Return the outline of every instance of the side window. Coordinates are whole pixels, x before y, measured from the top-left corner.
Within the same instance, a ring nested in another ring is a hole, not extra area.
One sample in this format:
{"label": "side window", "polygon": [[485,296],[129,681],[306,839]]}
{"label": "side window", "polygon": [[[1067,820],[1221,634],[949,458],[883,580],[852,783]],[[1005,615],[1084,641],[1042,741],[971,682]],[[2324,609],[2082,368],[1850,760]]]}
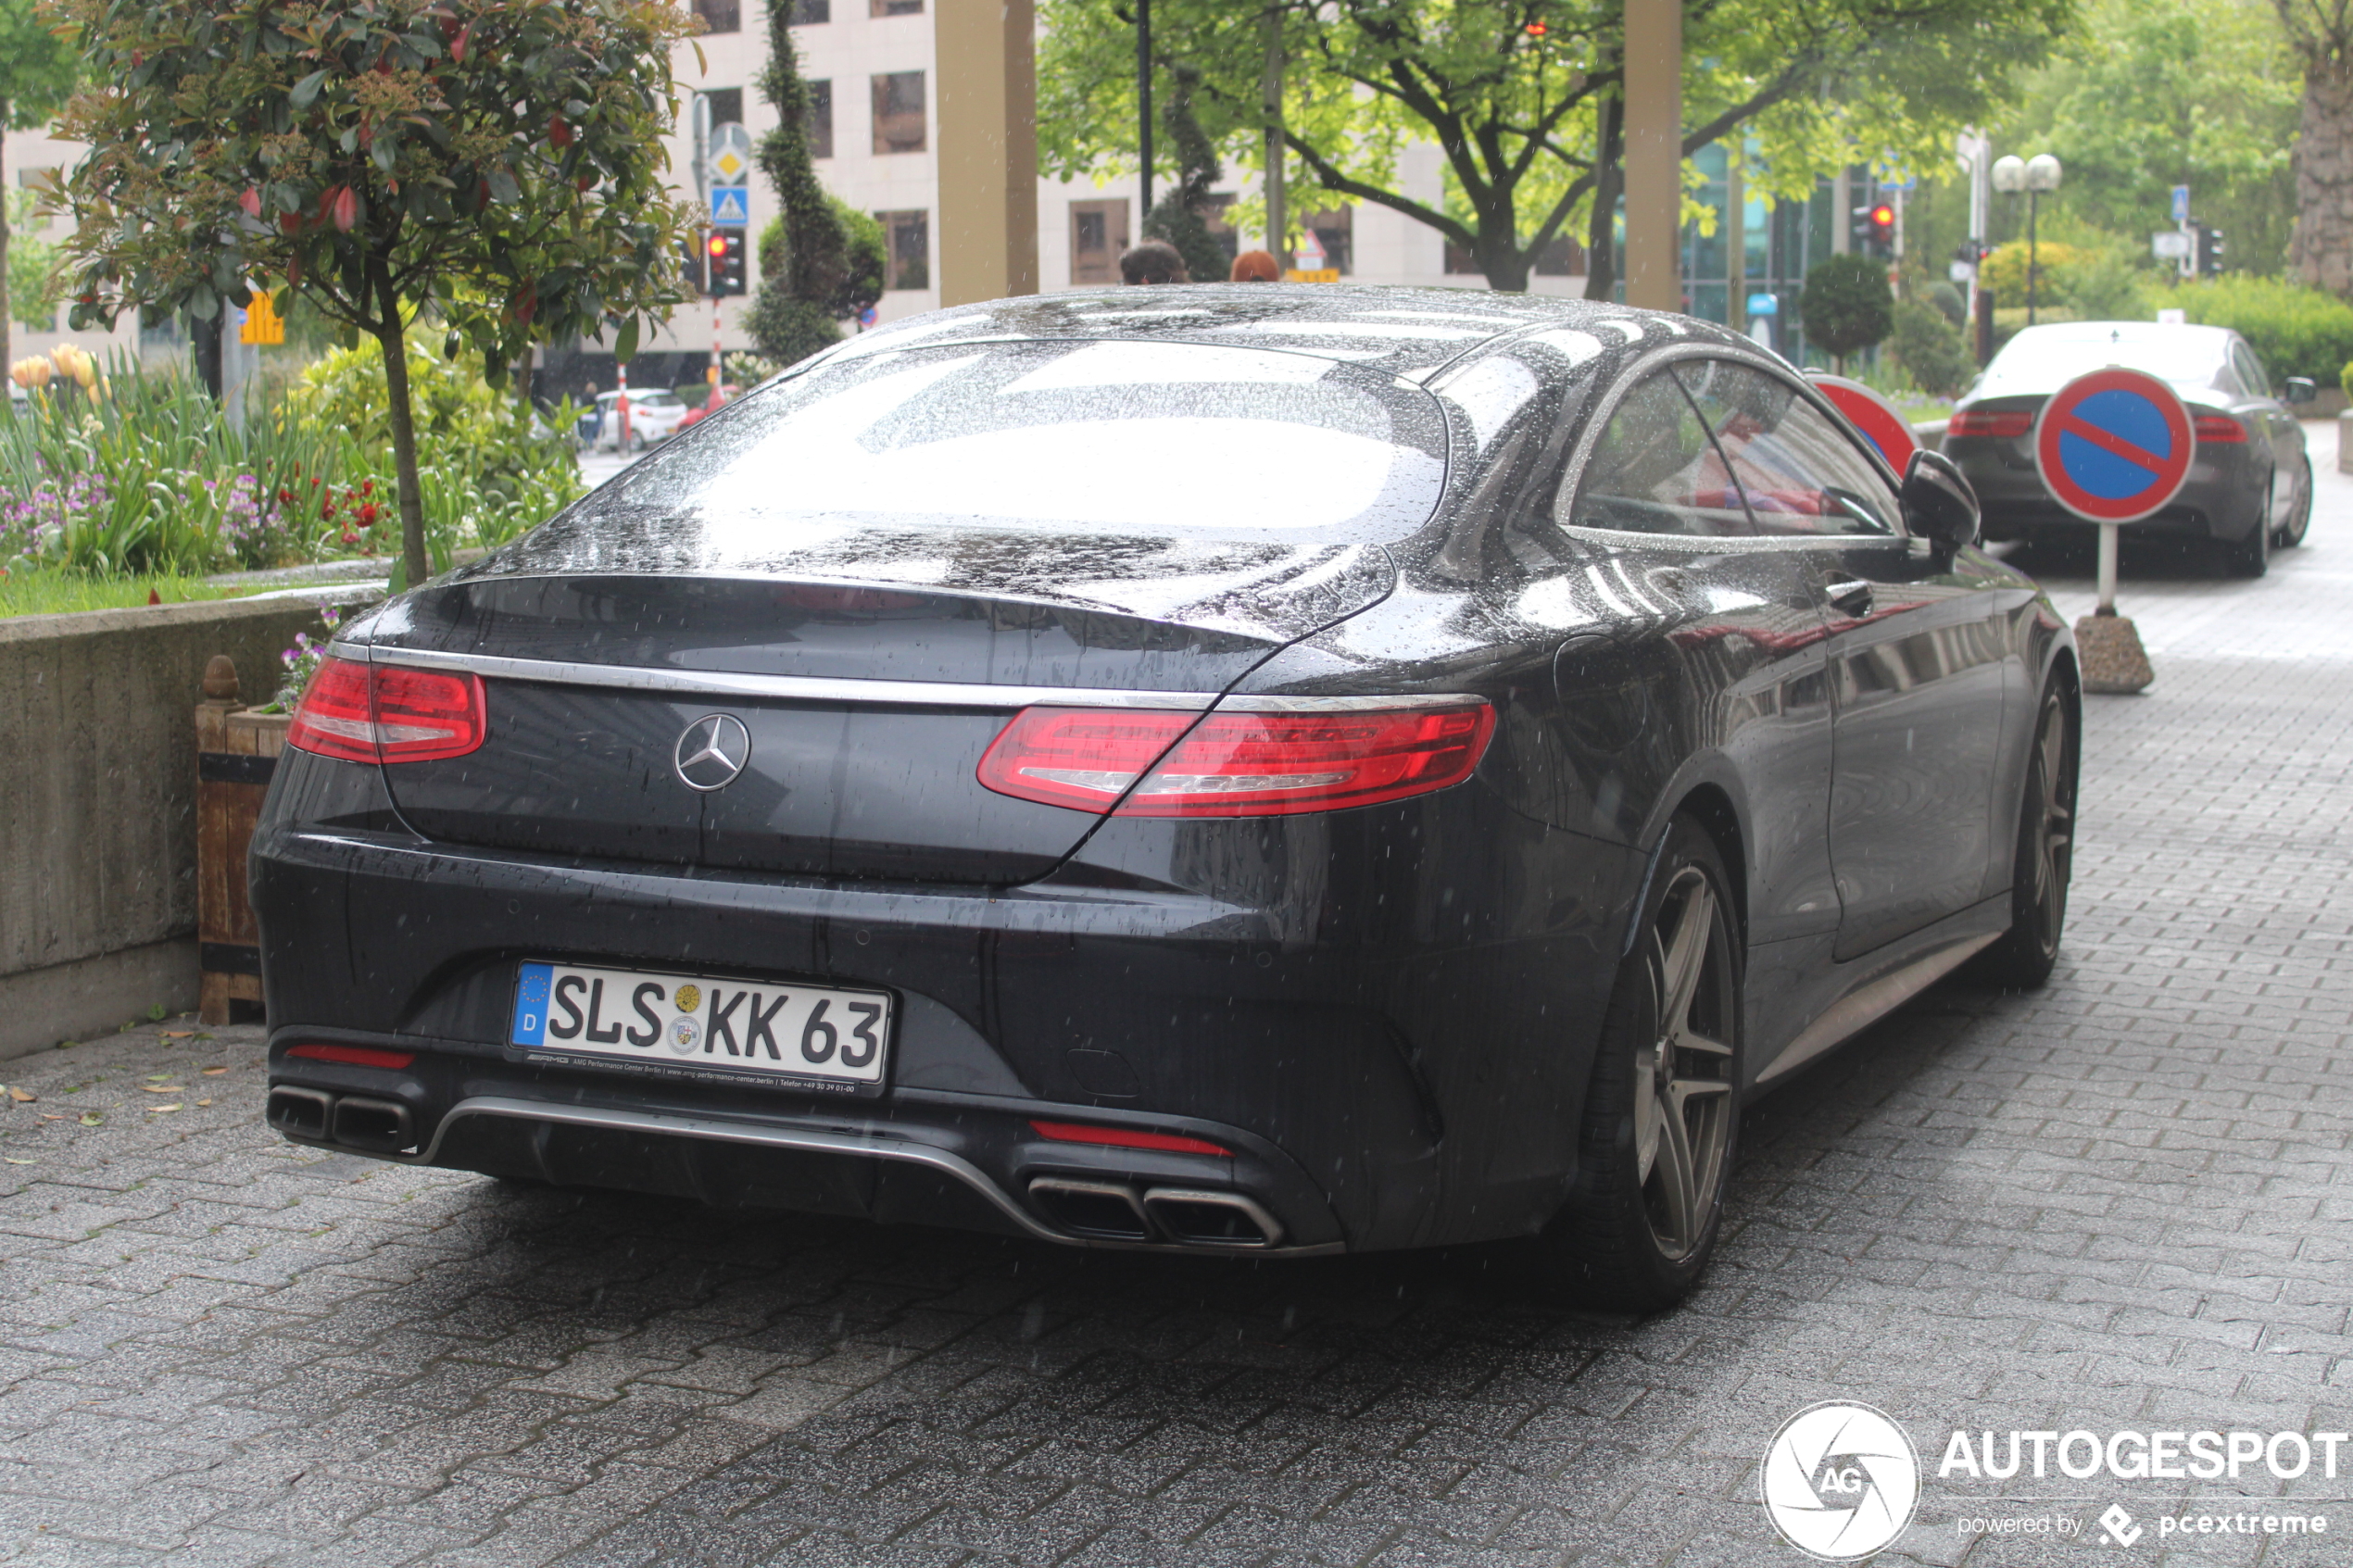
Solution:
{"label": "side window", "polygon": [[2275,395],[2264,368],[2249,345],[2240,342],[2233,344],[2232,356],[2233,364],[2246,392],[2256,397],[2270,397]]}
{"label": "side window", "polygon": [[1846,433],[1788,383],[1744,365],[1720,360],[1693,360],[1674,367],[1717,437],[1737,489],[1755,516],[1756,530],[1762,535],[1891,535],[1899,533],[1900,506],[1896,494]]}
{"label": "side window", "polygon": [[1617,407],[1593,450],[1573,506],[1562,521],[1573,526],[1628,533],[1695,536],[1747,536],[1755,533],[1748,513],[1730,487],[1724,464],[1700,419],[1670,372],[1662,370],[1648,376]]}

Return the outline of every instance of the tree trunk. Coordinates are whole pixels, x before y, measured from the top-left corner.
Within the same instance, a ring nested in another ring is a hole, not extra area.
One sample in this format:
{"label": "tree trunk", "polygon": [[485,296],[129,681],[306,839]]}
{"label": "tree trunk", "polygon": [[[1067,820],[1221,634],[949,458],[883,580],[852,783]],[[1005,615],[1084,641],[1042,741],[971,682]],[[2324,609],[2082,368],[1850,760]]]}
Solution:
{"label": "tree trunk", "polygon": [[370,262],[371,282],[382,313],[377,336],[384,353],[396,469],[397,501],[401,521],[406,582],[411,588],[422,583],[431,574],[425,543],[410,391],[405,358],[405,338],[399,303],[394,293],[384,263],[380,259]]}
{"label": "tree trunk", "polygon": [[1508,195],[1500,195],[1495,199],[1505,207],[1501,213],[1481,212],[1479,236],[1477,257],[1491,289],[1500,292],[1526,293],[1532,264],[1532,255],[1522,248],[1516,232],[1516,212],[1511,209]]}
{"label": "tree trunk", "polygon": [[1588,231],[1588,299],[1611,300],[1616,287],[1616,231],[1617,210],[1623,185],[1623,98],[1613,94],[1603,97],[1598,107],[1595,177]]}
{"label": "tree trunk", "polygon": [[2342,296],[2353,295],[2353,71],[2339,64],[2311,62],[2308,56],[2296,168],[2298,205],[2290,258],[2291,267],[2304,282]]}

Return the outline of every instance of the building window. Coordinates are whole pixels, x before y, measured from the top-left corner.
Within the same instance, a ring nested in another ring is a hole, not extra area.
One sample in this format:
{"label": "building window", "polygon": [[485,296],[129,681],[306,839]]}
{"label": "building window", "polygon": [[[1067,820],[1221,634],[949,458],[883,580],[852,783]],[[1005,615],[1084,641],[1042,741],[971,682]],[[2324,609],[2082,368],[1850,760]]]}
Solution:
{"label": "building window", "polygon": [[830,80],[808,82],[809,114],[806,134],[812,158],[831,158],[834,155],[834,133],[832,87]]}
{"label": "building window", "polygon": [[741,31],[739,0],[693,0],[693,13],[704,22],[706,31],[711,33],[734,33]]}
{"label": "building window", "polygon": [[878,212],[875,216],[886,231],[887,250],[886,287],[890,290],[921,290],[929,289],[928,211],[920,210]]}
{"label": "building window", "polygon": [[927,148],[924,71],[909,71],[875,75],[872,80],[873,151],[876,154],[920,153]]}
{"label": "building window", "polygon": [[1126,199],[1071,202],[1071,281],[1075,283],[1114,283],[1121,282],[1116,260],[1129,245],[1129,204]]}
{"label": "building window", "polygon": [[739,88],[709,90],[705,94],[710,106],[710,122],[713,127],[732,123],[741,123],[743,117],[743,90]]}
{"label": "building window", "polygon": [[924,0],[869,0],[871,18],[881,18],[920,15],[924,12]]}
{"label": "building window", "polygon": [[1294,256],[1294,264],[1303,269],[1336,270],[1343,276],[1353,273],[1353,207],[1343,207],[1308,214],[1303,226],[1315,235],[1325,255],[1320,269],[1310,268],[1308,260]]}
{"label": "building window", "polygon": [[794,0],[788,25],[822,24],[830,22],[830,0]]}

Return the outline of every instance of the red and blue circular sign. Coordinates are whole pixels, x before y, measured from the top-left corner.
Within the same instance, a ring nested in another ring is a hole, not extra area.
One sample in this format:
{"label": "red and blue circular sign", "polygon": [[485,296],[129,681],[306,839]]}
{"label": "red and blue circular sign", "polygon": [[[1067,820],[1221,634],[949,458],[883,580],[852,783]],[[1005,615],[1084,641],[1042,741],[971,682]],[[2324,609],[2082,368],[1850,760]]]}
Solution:
{"label": "red and blue circular sign", "polygon": [[2145,372],[2113,367],[2080,375],[2047,400],[2036,421],[2032,444],[2037,468],[2051,495],[2072,514],[2096,523],[2126,523],[2153,516],[2173,499],[2186,480],[2195,451],[2193,426],[2184,406],[2169,383]]}
{"label": "red and blue circular sign", "polygon": [[1919,447],[1909,423],[1891,401],[1863,383],[1826,373],[1809,371],[1808,378],[1886,459],[1897,475],[1904,474],[1912,453]]}

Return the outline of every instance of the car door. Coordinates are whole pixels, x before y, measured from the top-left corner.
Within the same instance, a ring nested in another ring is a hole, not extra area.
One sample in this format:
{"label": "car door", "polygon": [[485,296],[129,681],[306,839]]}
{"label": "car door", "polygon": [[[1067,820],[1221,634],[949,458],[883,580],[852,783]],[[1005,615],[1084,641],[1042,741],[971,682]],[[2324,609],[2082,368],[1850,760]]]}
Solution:
{"label": "car door", "polygon": [[[1597,707],[1613,671],[1632,671],[1657,693],[1651,721],[1676,732],[1654,740],[1675,763],[1696,753],[1718,753],[1738,775],[1746,818],[1748,935],[1753,950],[1808,936],[1827,941],[1836,929],[1838,908],[1823,833],[1831,786],[1831,708],[1817,575],[1803,558],[1763,539],[1673,365],[1641,375],[1607,412],[1572,496],[1564,492],[1555,520],[1593,552],[1586,571],[1598,594],[1649,626],[1618,649],[1572,645],[1555,667],[1564,712]],[[1772,1022],[1751,1019],[1769,1037]],[[1759,960],[1751,977],[1774,967]]]}
{"label": "car door", "polygon": [[1965,908],[2006,884],[2007,833],[1998,826],[1995,796],[2006,690],[2012,678],[2004,595],[1990,590],[2017,579],[1938,556],[1903,533],[1899,497],[1882,465],[1793,378],[1754,366],[1715,360],[1684,370],[1762,534],[1811,544],[1803,556],[1817,577],[1830,631],[1826,652],[1835,718],[1826,836],[1841,909],[1834,957],[1856,958]]}
{"label": "car door", "polygon": [[2230,366],[2246,395],[2232,408],[2253,427],[2258,439],[2265,441],[2271,450],[2275,478],[2271,490],[2271,526],[2278,529],[2292,515],[2303,446],[2302,430],[2293,415],[2278,399],[2266,370],[2248,344],[2234,337],[2231,343]]}

